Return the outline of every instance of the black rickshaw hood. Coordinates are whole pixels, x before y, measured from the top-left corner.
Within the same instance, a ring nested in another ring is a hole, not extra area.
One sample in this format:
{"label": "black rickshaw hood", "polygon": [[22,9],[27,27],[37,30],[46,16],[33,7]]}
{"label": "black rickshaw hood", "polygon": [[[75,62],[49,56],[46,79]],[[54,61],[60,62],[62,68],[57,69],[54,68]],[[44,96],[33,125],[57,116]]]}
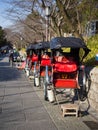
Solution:
{"label": "black rickshaw hood", "polygon": [[86,44],[79,38],[73,37],[57,37],[53,38],[50,42],[50,48],[53,49],[58,49],[62,47],[66,47],[75,48],[87,48]]}
{"label": "black rickshaw hood", "polygon": [[50,43],[45,41],[44,42],[40,42],[35,44],[31,44],[27,47],[26,51],[31,50],[44,49],[46,49],[50,48]]}
{"label": "black rickshaw hood", "polygon": [[55,49],[59,49],[64,47],[67,48],[71,48],[75,49],[73,48],[78,49],[83,48],[83,49],[85,52],[84,56],[82,57],[85,58],[91,50],[87,47],[83,40],[79,39],[81,38],[71,37],[57,37],[53,38],[50,42],[50,48],[51,50]]}
{"label": "black rickshaw hood", "polygon": [[36,44],[31,44],[27,47],[26,51],[32,50],[36,49]]}
{"label": "black rickshaw hood", "polygon": [[47,41],[43,41],[45,42],[40,42],[36,44],[36,49],[46,49],[50,48],[50,43]]}

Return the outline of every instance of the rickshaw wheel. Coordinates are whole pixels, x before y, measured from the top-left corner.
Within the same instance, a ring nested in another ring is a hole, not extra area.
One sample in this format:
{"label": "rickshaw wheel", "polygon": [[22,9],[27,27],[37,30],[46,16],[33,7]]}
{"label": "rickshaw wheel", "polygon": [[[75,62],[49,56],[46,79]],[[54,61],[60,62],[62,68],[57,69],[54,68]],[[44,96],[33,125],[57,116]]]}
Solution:
{"label": "rickshaw wheel", "polygon": [[40,83],[39,82],[39,77],[35,77],[34,75],[34,86],[37,87],[38,87]]}
{"label": "rickshaw wheel", "polygon": [[91,78],[89,74],[87,75],[86,86],[86,91],[88,95],[90,89],[91,83]]}
{"label": "rickshaw wheel", "polygon": [[86,86],[86,75],[84,70],[80,70],[79,73],[78,77],[79,81],[80,89],[78,89],[79,98],[81,101],[85,101],[87,97]]}
{"label": "rickshaw wheel", "polygon": [[42,77],[39,78],[40,86],[42,89],[44,85],[44,78]]}
{"label": "rickshaw wheel", "polygon": [[35,76],[34,79],[34,85],[36,88],[35,80]]}
{"label": "rickshaw wheel", "polygon": [[46,100],[48,100],[47,91],[47,87],[48,85],[45,81],[44,86],[44,100],[48,101]]}

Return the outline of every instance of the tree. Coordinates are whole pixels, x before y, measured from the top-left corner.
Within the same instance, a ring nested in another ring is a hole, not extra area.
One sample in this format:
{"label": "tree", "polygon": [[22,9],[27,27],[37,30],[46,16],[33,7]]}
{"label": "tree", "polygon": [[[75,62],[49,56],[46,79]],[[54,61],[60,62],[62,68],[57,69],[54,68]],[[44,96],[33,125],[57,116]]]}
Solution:
{"label": "tree", "polygon": [[7,42],[5,37],[5,33],[3,29],[2,28],[1,26],[0,29],[0,47],[6,44]]}
{"label": "tree", "polygon": [[45,33],[44,29],[45,31],[45,26],[43,22],[43,17],[40,17],[42,16],[38,13],[40,12],[34,11],[32,13],[28,15],[24,22],[25,24],[24,29],[24,33],[26,38],[29,43],[30,43],[30,41],[34,42],[36,40],[42,40],[42,42],[45,36],[44,32]]}
{"label": "tree", "polygon": [[[18,22],[21,23],[22,27],[21,34],[26,43],[32,42],[36,39],[43,39],[45,36],[45,26],[46,22],[45,15],[45,8],[46,6],[50,6],[51,8],[51,20],[50,29],[52,36],[63,36],[65,32],[66,33],[70,33],[69,32],[73,33],[76,37],[81,37],[79,38],[83,39],[83,33],[85,29],[85,24],[89,21],[93,19],[98,19],[98,0],[24,0],[10,0],[10,5],[11,3],[12,7],[9,11],[11,15],[10,16],[16,19],[16,17],[18,18]],[[26,17],[23,17],[25,13]],[[18,32],[20,29],[19,27],[19,29]]]}

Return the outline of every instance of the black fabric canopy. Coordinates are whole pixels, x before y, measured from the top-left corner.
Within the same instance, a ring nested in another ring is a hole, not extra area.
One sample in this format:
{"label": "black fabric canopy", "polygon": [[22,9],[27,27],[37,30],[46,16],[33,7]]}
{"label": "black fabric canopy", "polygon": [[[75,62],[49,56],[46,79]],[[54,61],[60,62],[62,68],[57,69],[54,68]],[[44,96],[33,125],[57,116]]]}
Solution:
{"label": "black fabric canopy", "polygon": [[26,51],[32,50],[36,49],[36,44],[31,44],[27,47]]}
{"label": "black fabric canopy", "polygon": [[46,49],[50,48],[50,42],[40,42],[35,44],[31,44],[27,47],[26,51],[33,50],[42,49]]}
{"label": "black fabric canopy", "polygon": [[46,49],[50,48],[50,42],[38,42],[40,43],[36,44],[36,49]]}
{"label": "black fabric canopy", "polygon": [[57,37],[53,38],[50,42],[50,49],[58,49],[62,47],[66,47],[75,48],[87,48],[86,44],[79,38],[71,37]]}
{"label": "black fabric canopy", "polygon": [[81,58],[83,59],[87,56],[90,51],[91,51],[86,45],[80,38],[72,37],[57,37],[53,38],[50,42],[50,48],[51,50],[55,49],[59,49],[64,47],[69,48],[70,48],[75,51],[72,52],[77,52],[75,50],[78,49],[77,51],[81,48],[83,48],[83,49],[85,52],[84,56]]}

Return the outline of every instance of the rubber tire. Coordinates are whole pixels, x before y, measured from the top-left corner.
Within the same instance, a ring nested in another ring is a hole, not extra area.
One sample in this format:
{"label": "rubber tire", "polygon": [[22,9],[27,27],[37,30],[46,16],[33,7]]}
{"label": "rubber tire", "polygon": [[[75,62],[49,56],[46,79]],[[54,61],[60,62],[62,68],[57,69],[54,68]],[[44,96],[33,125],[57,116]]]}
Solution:
{"label": "rubber tire", "polygon": [[[86,86],[86,76],[85,72],[81,71],[79,73],[79,81],[80,89],[78,89],[79,98],[81,101],[85,101],[87,97]],[[83,73],[83,74],[82,75],[82,73]]]}
{"label": "rubber tire", "polygon": [[44,84],[44,100],[47,101],[48,101],[47,90],[47,86],[48,86],[46,82]]}

